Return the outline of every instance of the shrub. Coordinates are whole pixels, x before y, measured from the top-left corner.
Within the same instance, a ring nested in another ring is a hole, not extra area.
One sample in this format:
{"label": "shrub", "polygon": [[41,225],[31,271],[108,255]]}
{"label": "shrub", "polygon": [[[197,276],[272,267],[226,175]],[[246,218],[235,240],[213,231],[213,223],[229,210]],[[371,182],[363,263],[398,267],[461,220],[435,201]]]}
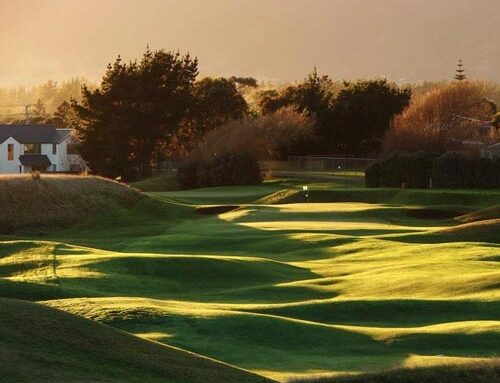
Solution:
{"label": "shrub", "polygon": [[404,181],[409,188],[428,188],[431,180],[434,188],[500,188],[500,159],[494,159],[470,157],[457,153],[452,152],[439,156],[427,152],[403,153],[395,154],[385,160],[377,162],[368,167],[365,172],[365,182],[368,187],[400,187]]}
{"label": "shrub", "polygon": [[368,166],[365,170],[365,182],[366,186],[371,188],[380,187],[380,180],[381,176],[382,166],[380,162],[375,162]]}
{"label": "shrub", "polygon": [[500,159],[478,158],[467,157],[458,153],[448,153],[437,158],[434,164],[433,174],[433,178],[435,186],[441,188],[495,188],[500,187]]}
{"label": "shrub", "polygon": [[262,182],[262,178],[260,166],[255,156],[248,152],[233,153],[231,152],[225,152],[206,159],[202,156],[191,158],[183,164],[178,170],[178,178],[180,183],[187,188],[214,186],[243,185],[256,184]]}
{"label": "shrub", "polygon": [[365,170],[365,182],[368,187],[400,187],[404,181],[408,187],[415,188],[424,188],[429,187],[430,179],[432,175],[433,161],[436,155],[431,153],[420,151],[422,152],[408,153],[402,152],[394,154],[385,160],[373,164]]}
{"label": "shrub", "polygon": [[249,117],[233,121],[219,128],[209,132],[198,147],[190,153],[185,161],[178,170],[178,180],[184,187],[188,188],[221,185],[236,185],[255,184],[262,181],[261,169],[258,161],[288,155],[295,144],[310,137],[313,126],[312,120],[290,108],[284,108],[266,116],[258,117]]}
{"label": "shrub", "polygon": [[392,129],[386,134],[383,147],[385,152],[389,153],[398,150],[413,151],[421,149],[442,153],[451,150],[458,150],[464,147],[463,142],[468,140],[488,142],[495,139],[491,136],[492,132],[482,128],[480,123],[458,117],[462,116],[483,121],[491,120],[493,111],[491,103],[485,97],[488,93],[487,83],[472,81],[467,82],[444,84],[426,93],[415,96],[406,110],[395,118]]}

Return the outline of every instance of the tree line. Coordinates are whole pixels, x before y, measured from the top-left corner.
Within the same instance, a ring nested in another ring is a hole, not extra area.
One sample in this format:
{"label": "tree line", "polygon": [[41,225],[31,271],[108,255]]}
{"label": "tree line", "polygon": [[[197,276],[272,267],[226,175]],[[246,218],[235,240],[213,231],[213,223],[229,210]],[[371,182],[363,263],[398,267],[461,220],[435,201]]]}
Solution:
{"label": "tree line", "polygon": [[344,83],[337,93],[332,88],[333,82],[326,76],[320,76],[315,69],[302,83],[291,85],[278,91],[268,91],[260,93],[256,108],[251,106],[244,96],[246,90],[258,86],[255,79],[242,77],[198,79],[198,60],[188,54],[161,50],[153,51],[148,49],[139,61],[125,62],[119,57],[109,65],[99,86],[91,89],[84,85],[80,102],[73,100],[67,116],[62,116],[63,121],[77,130],[81,143],[81,153],[95,172],[108,176],[122,176],[128,178],[148,176],[152,164],[173,157],[184,157],[200,144],[208,133],[233,121],[253,119],[274,113],[283,108],[290,107],[314,121],[312,134],[293,143],[287,142],[287,154],[331,154],[335,152],[345,154],[375,153],[381,148],[381,141],[394,115],[400,113],[409,103],[411,96],[410,89],[402,89],[382,79]]}
{"label": "tree line", "polygon": [[[337,155],[376,156],[389,147],[393,150],[399,149],[386,144],[388,138],[394,142],[394,117],[398,116],[396,128],[402,131],[403,121],[411,121],[404,126],[412,126],[412,119],[405,117],[420,104],[416,101],[432,92],[440,92],[447,84],[425,83],[419,86],[398,86],[383,79],[366,80],[350,82],[334,80],[313,70],[303,81],[277,88],[259,85],[252,77],[200,78],[197,58],[188,54],[148,48],[139,60],[126,62],[120,57],[108,65],[100,84],[79,83],[82,92],[60,102],[53,113],[43,113],[44,103],[38,103],[40,115],[36,121],[74,128],[80,140],[80,152],[94,172],[111,177],[136,178],[149,176],[153,165],[168,159],[203,159],[204,163],[225,153],[232,153],[226,158],[234,158],[235,153],[242,152],[259,160],[266,158],[285,158],[289,155]],[[52,93],[52,109],[58,87],[55,83],[46,84],[44,92],[46,96]],[[413,115],[420,115],[417,109]]]}

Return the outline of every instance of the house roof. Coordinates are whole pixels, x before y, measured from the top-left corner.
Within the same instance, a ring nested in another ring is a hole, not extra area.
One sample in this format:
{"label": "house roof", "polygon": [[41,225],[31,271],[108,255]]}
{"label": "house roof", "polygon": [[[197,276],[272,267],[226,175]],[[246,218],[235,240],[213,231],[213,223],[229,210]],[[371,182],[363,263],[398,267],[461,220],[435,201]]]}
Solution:
{"label": "house roof", "polygon": [[17,141],[22,144],[45,143],[49,143],[57,144],[63,141],[67,136],[71,134],[71,129],[60,129],[51,125],[31,124],[22,125],[4,124],[0,124],[0,144],[10,137],[14,138]]}
{"label": "house roof", "polygon": [[19,159],[22,165],[34,166],[33,165],[45,166],[47,167],[51,165],[51,161],[49,159],[46,155],[34,154],[24,154],[19,156]]}

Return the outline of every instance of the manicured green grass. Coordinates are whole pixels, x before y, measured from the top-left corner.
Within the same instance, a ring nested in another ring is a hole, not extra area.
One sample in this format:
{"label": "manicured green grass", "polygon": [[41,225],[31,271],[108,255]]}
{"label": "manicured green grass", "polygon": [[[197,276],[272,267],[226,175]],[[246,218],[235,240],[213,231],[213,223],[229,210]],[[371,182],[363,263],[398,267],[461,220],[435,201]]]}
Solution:
{"label": "manicured green grass", "polygon": [[170,174],[161,175],[130,183],[130,187],[131,186],[140,190],[144,192],[161,192],[178,190],[183,189],[177,179],[177,174]]}
{"label": "manicured green grass", "polygon": [[[133,207],[120,209],[63,231],[36,238],[7,238],[0,244],[3,251],[0,260],[0,296],[33,300],[116,327],[139,336],[188,350],[278,379],[323,374],[378,371],[392,368],[437,363],[462,363],[495,357],[500,349],[500,230],[489,221],[476,221],[472,228],[458,219],[421,219],[412,214],[413,209],[449,210],[462,216],[500,203],[500,191],[430,191],[382,189],[342,189],[323,183],[311,184],[311,198],[322,203],[304,203],[300,182],[276,181],[253,187],[212,188],[181,192],[152,193]],[[200,204],[222,204],[241,205],[238,209],[217,215],[200,215],[195,211]],[[291,204],[279,204],[284,201],[302,202]]]}
{"label": "manicured green grass", "polygon": [[387,372],[340,377],[332,377],[322,376],[293,380],[292,383],[403,383],[458,383],[495,383],[500,381],[500,361],[495,360],[493,361],[484,361],[459,365],[442,365],[416,368],[396,369]]}

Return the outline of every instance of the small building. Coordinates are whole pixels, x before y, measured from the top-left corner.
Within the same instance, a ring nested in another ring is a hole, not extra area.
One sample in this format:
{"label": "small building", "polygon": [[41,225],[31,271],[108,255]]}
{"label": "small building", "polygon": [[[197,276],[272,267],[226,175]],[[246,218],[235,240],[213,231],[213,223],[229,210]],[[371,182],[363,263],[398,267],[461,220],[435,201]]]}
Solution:
{"label": "small building", "polygon": [[486,158],[500,158],[500,142],[497,143],[481,149],[481,157]]}
{"label": "small building", "polygon": [[73,135],[71,129],[61,129],[50,125],[30,124],[22,125],[0,124],[0,173],[6,174],[21,173],[27,173],[31,171],[52,172],[79,172],[86,169],[86,164],[76,150],[77,143]]}

